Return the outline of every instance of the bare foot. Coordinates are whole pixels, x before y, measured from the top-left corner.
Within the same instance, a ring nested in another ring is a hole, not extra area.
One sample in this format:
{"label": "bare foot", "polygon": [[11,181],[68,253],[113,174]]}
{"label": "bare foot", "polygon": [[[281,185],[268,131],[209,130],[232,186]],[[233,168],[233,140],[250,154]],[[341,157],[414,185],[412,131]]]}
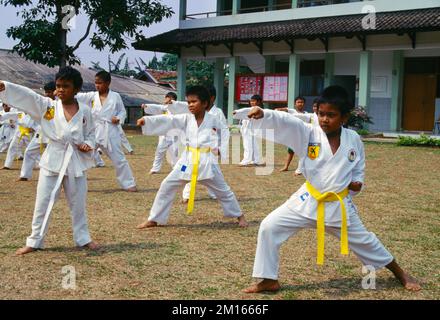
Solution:
{"label": "bare foot", "polygon": [[96,242],[92,241],[91,242],[83,246],[83,248],[84,248],[95,251],[100,249],[99,243],[98,245]]}
{"label": "bare foot", "polygon": [[421,290],[421,287],[417,280],[404,271],[398,264],[394,259],[393,261],[386,266],[394,275],[401,283],[404,287],[406,289],[410,291],[417,291]]}
{"label": "bare foot", "polygon": [[189,199],[182,199],[181,203],[183,204],[187,204],[189,201]]}
{"label": "bare foot", "polygon": [[22,255],[23,255],[36,251],[37,249],[30,247],[27,246],[23,247],[17,250],[15,254],[19,256]]}
{"label": "bare foot", "polygon": [[297,171],[293,174],[296,176],[301,176],[302,174],[302,172],[297,172]]}
{"label": "bare foot", "polygon": [[1,170],[11,170],[11,168],[5,166],[0,169]]}
{"label": "bare foot", "polygon": [[244,293],[258,293],[266,291],[273,292],[274,292],[278,291],[281,287],[278,281],[278,280],[265,279],[260,282],[249,287],[243,290]]}
{"label": "bare foot", "polygon": [[283,167],[283,168],[278,171],[280,172],[287,172],[288,171],[288,167]]}
{"label": "bare foot", "polygon": [[18,181],[29,181],[29,179],[27,178],[22,177],[17,180]]}
{"label": "bare foot", "polygon": [[137,190],[138,192],[137,187],[132,187],[125,190],[128,192],[137,192]]}
{"label": "bare foot", "polygon": [[152,175],[159,174],[159,172],[155,171],[150,171],[149,174]]}
{"label": "bare foot", "polygon": [[244,228],[248,227],[248,222],[246,220],[244,215],[243,215],[239,217],[238,220],[239,227]]}
{"label": "bare foot", "polygon": [[406,290],[413,291],[419,291],[422,289],[421,286],[416,279],[409,275],[409,274],[404,273],[399,277],[397,277],[398,279],[402,284]]}
{"label": "bare foot", "polygon": [[141,229],[157,227],[158,226],[157,222],[153,221],[148,221],[144,222],[140,224],[135,228],[140,229]]}

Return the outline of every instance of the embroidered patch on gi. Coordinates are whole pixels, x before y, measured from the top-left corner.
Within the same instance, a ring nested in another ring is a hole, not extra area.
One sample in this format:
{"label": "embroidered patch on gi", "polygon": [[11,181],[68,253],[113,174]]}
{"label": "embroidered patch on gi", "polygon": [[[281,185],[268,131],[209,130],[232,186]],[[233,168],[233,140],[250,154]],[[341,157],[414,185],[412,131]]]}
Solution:
{"label": "embroidered patch on gi", "polygon": [[52,106],[53,107],[48,107],[46,113],[44,115],[44,119],[48,121],[52,120],[53,119],[54,119],[55,112],[55,108]]}
{"label": "embroidered patch on gi", "polygon": [[185,172],[187,168],[187,166],[186,165],[182,165],[181,170],[183,172]]}
{"label": "embroidered patch on gi", "polygon": [[301,201],[303,201],[303,202],[309,197],[309,193],[307,192],[303,194],[300,196]]}
{"label": "embroidered patch on gi", "polygon": [[353,162],[356,158],[356,151],[353,149],[352,148],[349,152],[348,156],[348,160],[351,162]]}
{"label": "embroidered patch on gi", "polygon": [[18,114],[18,119],[22,119],[23,118],[23,114],[21,113]]}
{"label": "embroidered patch on gi", "polygon": [[93,99],[91,105],[92,109],[93,109],[95,105],[95,101]]}
{"label": "embroidered patch on gi", "polygon": [[320,147],[320,143],[309,143],[308,148],[308,156],[311,160],[315,160],[319,155]]}

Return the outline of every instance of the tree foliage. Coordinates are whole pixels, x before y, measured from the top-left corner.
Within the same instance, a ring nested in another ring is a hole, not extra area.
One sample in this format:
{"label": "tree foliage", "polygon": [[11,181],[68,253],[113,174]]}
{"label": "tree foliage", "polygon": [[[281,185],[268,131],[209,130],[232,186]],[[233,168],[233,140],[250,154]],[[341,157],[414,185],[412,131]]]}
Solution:
{"label": "tree foliage", "polygon": [[[80,62],[75,52],[88,37],[92,47],[98,50],[108,49],[112,53],[128,48],[127,40],[137,41],[143,36],[141,28],[162,21],[163,17],[168,18],[174,13],[171,8],[161,4],[159,0],[33,0],[0,0],[0,5],[9,6],[14,6],[21,9],[18,15],[22,17],[23,21],[22,25],[10,27],[7,31],[7,36],[20,41],[12,49],[19,54],[29,60],[47,65],[52,67],[57,65],[76,64]],[[88,18],[88,23],[85,32],[75,45],[67,45],[67,35],[70,30],[66,23],[71,14],[85,14]]]}

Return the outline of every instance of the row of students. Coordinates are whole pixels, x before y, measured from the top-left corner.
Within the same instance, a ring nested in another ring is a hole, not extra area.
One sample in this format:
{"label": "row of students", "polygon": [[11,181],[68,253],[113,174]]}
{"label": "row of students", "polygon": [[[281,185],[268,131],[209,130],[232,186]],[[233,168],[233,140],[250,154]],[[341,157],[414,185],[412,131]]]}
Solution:
{"label": "row of students", "polygon": [[[365,158],[363,145],[358,135],[354,131],[342,128],[350,112],[347,94],[341,87],[330,87],[325,90],[318,104],[319,126],[310,125],[289,114],[254,107],[236,112],[235,119],[251,119],[248,129],[255,133],[265,128],[275,130],[274,141],[294,149],[304,161],[304,177],[308,180],[288,201],[265,218],[260,227],[253,276],[264,280],[244,290],[248,293],[279,290],[278,277],[279,247],[291,236],[303,228],[317,228],[317,262],[322,265],[324,258],[324,239],[325,231],[341,240],[341,252],[347,255],[349,247],[364,264],[368,264],[377,268],[388,267],[408,290],[420,290],[420,284],[402,270],[393,257],[384,247],[373,233],[368,232],[360,220],[351,195],[361,191],[364,182]],[[30,90],[7,82],[0,82],[0,98],[27,113],[40,124],[43,132],[51,140],[42,158],[32,230],[25,247],[19,250],[17,254],[25,254],[42,247],[52,207],[63,185],[71,211],[76,245],[97,249],[97,244],[90,239],[85,209],[87,187],[86,170],[93,166],[93,151],[95,147],[94,118],[89,106],[74,99],[82,84],[81,74],[70,67],[60,70],[56,77],[56,83],[59,101],[39,96]],[[167,223],[173,200],[179,187],[191,180],[191,193],[196,191],[197,182],[209,186],[222,204],[225,216],[236,217],[240,226],[245,227],[247,223],[234,194],[225,181],[218,164],[218,155],[225,155],[227,146],[219,143],[217,132],[223,128],[221,121],[207,111],[210,101],[209,93],[205,88],[196,86],[188,89],[186,96],[190,113],[150,116],[137,120],[145,134],[162,136],[179,129],[185,142],[185,149],[175,167],[162,183],[154,201],[148,220],[141,224],[138,228],[148,228]]]}

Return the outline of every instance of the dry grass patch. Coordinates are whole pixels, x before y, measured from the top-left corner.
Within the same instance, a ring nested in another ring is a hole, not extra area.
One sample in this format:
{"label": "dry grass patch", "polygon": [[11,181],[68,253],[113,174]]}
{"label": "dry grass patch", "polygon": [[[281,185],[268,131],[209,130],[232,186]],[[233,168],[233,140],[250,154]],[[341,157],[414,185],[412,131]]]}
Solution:
{"label": "dry grass patch", "polygon": [[[278,294],[249,296],[241,293],[241,289],[250,284],[259,223],[270,212],[285,201],[303,182],[303,177],[293,177],[296,161],[288,173],[275,172],[269,176],[255,176],[254,168],[240,168],[235,165],[222,166],[227,181],[231,186],[250,222],[250,228],[243,230],[238,228],[233,220],[223,218],[220,205],[215,201],[210,200],[204,187],[199,184],[194,215],[190,217],[185,214],[185,206],[176,199],[168,226],[149,230],[137,231],[134,227],[146,218],[157,190],[170,168],[168,164],[164,165],[162,174],[150,176],[148,172],[153,160],[157,139],[131,135],[130,140],[135,148],[135,155],[127,156],[135,174],[140,192],[135,194],[119,191],[111,163],[106,159],[107,167],[89,171],[88,215],[92,237],[103,245],[103,251],[93,253],[73,248],[69,212],[63,195],[54,209],[45,250],[23,257],[14,257],[14,251],[22,245],[29,234],[35,198],[37,171],[34,172],[34,180],[28,183],[16,182],[19,171],[0,171],[0,210],[0,298],[7,299],[344,299],[438,299],[440,295],[440,213],[438,202],[440,198],[440,153],[437,149],[401,147],[391,145],[367,144],[367,189],[355,199],[364,224],[377,235],[403,266],[423,282],[424,290],[416,294],[405,292],[387,270],[378,271],[377,290],[363,290],[361,265],[352,253],[347,258],[338,254],[339,243],[333,237],[327,237],[325,266],[315,266],[315,233],[310,230],[303,231],[286,243],[281,250],[280,279],[284,287]],[[76,290],[63,290],[61,268],[67,265],[74,266],[77,272]],[[281,167],[287,152],[284,147],[276,146],[276,171]]]}

